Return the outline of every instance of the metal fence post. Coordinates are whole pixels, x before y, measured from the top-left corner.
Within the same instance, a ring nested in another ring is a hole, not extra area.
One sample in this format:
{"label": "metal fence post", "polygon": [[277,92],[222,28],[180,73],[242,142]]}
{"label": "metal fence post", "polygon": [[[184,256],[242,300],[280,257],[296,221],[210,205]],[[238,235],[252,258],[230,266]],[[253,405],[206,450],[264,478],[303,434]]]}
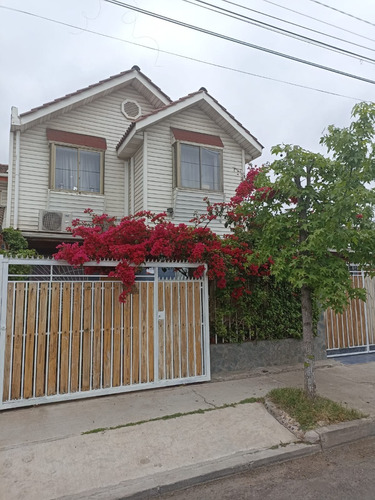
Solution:
{"label": "metal fence post", "polygon": [[159,268],[154,266],[154,312],[153,310],[154,315],[153,319],[154,331],[154,382],[158,382],[159,378],[159,327],[158,329],[159,323],[159,309],[158,298],[159,276]]}
{"label": "metal fence post", "polygon": [[6,322],[7,300],[7,290],[8,276],[9,260],[0,254],[0,323],[0,407],[2,406],[3,402],[4,372],[5,359],[6,337]]}
{"label": "metal fence post", "polygon": [[205,263],[205,270],[203,284],[203,313],[204,343],[204,348],[205,370],[205,375],[209,377],[209,381],[211,379],[210,362],[210,343],[209,320],[209,306],[208,285],[208,281],[207,272],[208,268]]}
{"label": "metal fence post", "polygon": [[[366,352],[370,352],[369,332],[369,327],[367,313],[367,300],[364,303],[365,326],[366,340]],[[364,272],[362,269],[361,273],[362,279],[362,285],[363,287],[366,291],[366,296],[368,291],[366,287],[365,280]],[[367,295],[366,298],[367,299]]]}

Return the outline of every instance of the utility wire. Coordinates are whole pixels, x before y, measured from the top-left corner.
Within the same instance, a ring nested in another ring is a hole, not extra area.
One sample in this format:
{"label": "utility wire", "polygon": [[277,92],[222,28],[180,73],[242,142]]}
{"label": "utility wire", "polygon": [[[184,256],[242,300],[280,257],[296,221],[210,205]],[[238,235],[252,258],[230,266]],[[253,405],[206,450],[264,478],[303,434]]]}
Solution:
{"label": "utility wire", "polygon": [[326,94],[358,101],[363,101],[363,99],[317,88],[295,83],[285,80],[270,77],[223,65],[176,53],[149,46],[139,43],[126,40],[121,38],[80,27],[75,25],[22,10],[0,5],[0,8],[11,11],[24,14],[56,24],[75,29],[109,39],[125,43],[150,50],[185,59],[218,68],[246,75],[271,81]]}
{"label": "utility wire", "polygon": [[371,22],[351,14],[341,10],[317,0],[308,0],[310,1],[335,11],[352,18],[370,25],[375,26],[375,23]]}
{"label": "utility wire", "polygon": [[[359,37],[370,41],[375,42],[375,39],[366,36],[350,30],[343,28],[331,23],[327,22],[315,17],[302,13],[299,11],[286,7],[275,2],[271,0],[262,0],[265,2],[278,7],[297,14],[308,18],[318,22],[335,28]],[[245,9],[247,7],[241,6]]]}
{"label": "utility wire", "polygon": [[239,21],[254,25],[258,27],[272,31],[285,36],[291,37],[306,43],[311,44],[351,57],[374,64],[375,64],[375,59],[340,48],[299,34],[249,17],[239,13],[223,8],[202,0],[182,0],[185,2],[194,6],[202,8]]}
{"label": "utility wire", "polygon": [[363,48],[367,50],[375,52],[375,49],[368,47],[368,45],[364,45],[353,42],[346,39],[341,38],[306,26],[271,15],[264,12],[253,9],[230,0],[221,0],[222,2],[239,7],[248,11],[254,12],[261,15],[278,21],[287,24],[300,28],[304,30],[312,32],[336,40],[358,47]]}
{"label": "utility wire", "polygon": [[253,44],[248,42],[215,32],[177,20],[138,7],[123,3],[117,0],[103,0],[106,2],[153,17],[171,23],[193,30],[228,41],[277,56],[326,71],[357,80],[372,84],[375,84],[375,80],[363,77],[326,66],[280,52]]}

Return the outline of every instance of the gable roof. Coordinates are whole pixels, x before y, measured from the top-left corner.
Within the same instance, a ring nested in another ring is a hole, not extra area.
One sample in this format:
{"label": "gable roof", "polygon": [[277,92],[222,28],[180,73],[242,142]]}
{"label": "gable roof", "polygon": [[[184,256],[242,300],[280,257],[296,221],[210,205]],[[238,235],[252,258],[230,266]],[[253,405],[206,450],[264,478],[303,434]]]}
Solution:
{"label": "gable roof", "polygon": [[120,73],[76,91],[20,114],[12,113],[12,130],[19,129],[24,130],[40,121],[47,119],[56,114],[68,111],[76,107],[89,102],[103,95],[106,95],[117,90],[123,86],[131,84],[141,93],[157,108],[172,102],[170,97],[166,94],[145,75],[141,72],[139,66],[133,66],[132,69]]}
{"label": "gable roof", "polygon": [[135,120],[128,128],[116,148],[120,158],[130,158],[138,148],[143,141],[142,132],[149,126],[155,125],[158,122],[190,107],[194,105],[198,105],[221,127],[240,144],[247,154],[247,159],[250,160],[254,159],[261,155],[263,147],[261,143],[231,114],[215,99],[209,94],[206,89],[202,88],[200,90],[187,95]]}

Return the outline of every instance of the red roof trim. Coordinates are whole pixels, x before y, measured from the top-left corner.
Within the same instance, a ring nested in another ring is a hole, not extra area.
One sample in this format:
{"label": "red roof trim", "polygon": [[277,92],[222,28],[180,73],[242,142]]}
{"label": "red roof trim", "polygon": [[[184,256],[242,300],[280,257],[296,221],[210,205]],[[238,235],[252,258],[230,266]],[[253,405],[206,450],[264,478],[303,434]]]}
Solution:
{"label": "red roof trim", "polygon": [[47,129],[47,137],[48,141],[53,142],[58,142],[80,146],[83,146],[103,150],[107,149],[106,139],[98,137],[57,130]]}
{"label": "red roof trim", "polygon": [[171,127],[172,132],[176,140],[181,141],[197,143],[202,144],[219,147],[225,147],[220,137],[214,135],[202,133],[195,132]]}
{"label": "red roof trim", "polygon": [[0,181],[8,182],[8,177],[1,177],[0,175]]}

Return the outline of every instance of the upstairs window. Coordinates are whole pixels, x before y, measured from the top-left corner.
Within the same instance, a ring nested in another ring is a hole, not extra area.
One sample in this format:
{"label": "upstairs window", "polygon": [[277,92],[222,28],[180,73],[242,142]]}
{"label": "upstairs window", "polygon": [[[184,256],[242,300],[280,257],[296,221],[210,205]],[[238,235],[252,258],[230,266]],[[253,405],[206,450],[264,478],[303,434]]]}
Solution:
{"label": "upstairs window", "polygon": [[51,187],[54,189],[80,192],[103,193],[104,161],[104,150],[106,146],[104,139],[76,134],[52,130],[47,130],[47,136],[51,143]]}
{"label": "upstairs window", "polygon": [[178,187],[215,191],[222,191],[223,187],[222,178],[222,150],[223,144],[220,137],[177,129],[171,129],[176,140],[174,147],[176,184]]}
{"label": "upstairs window", "polygon": [[209,149],[205,147],[186,144],[180,144],[180,183],[181,187],[205,190],[210,190],[221,191],[221,152],[216,150]]}
{"label": "upstairs window", "polygon": [[101,152],[62,146],[55,146],[55,156],[54,187],[57,189],[76,191],[93,192],[98,193],[102,192],[101,187],[101,172],[102,154]]}

